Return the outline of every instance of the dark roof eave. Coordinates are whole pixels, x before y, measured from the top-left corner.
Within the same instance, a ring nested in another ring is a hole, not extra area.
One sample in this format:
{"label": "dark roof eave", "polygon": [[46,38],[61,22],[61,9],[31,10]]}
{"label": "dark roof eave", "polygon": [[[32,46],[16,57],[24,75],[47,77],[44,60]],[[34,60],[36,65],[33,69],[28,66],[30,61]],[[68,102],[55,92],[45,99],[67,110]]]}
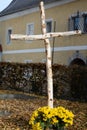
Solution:
{"label": "dark roof eave", "polygon": [[[13,0],[7,8],[5,9],[0,13],[0,17],[1,17],[15,13],[26,10],[31,8],[38,7],[39,7],[39,0],[34,0],[34,5],[32,2],[33,0],[25,0],[27,4],[26,3],[23,7],[23,2],[22,0],[22,5],[19,5],[20,0]],[[50,0],[46,1],[48,0],[43,0],[45,4],[47,4],[58,1],[62,1],[60,0]],[[16,6],[18,2],[18,6],[16,8]],[[28,5],[28,3],[29,3],[29,4]]]}
{"label": "dark roof eave", "polygon": [[1,17],[8,15],[10,15],[14,13],[21,12],[19,11],[24,11],[32,8],[39,7],[38,5],[36,6],[35,6],[24,8],[11,11],[7,13],[6,11],[6,13],[2,13],[0,16]]}

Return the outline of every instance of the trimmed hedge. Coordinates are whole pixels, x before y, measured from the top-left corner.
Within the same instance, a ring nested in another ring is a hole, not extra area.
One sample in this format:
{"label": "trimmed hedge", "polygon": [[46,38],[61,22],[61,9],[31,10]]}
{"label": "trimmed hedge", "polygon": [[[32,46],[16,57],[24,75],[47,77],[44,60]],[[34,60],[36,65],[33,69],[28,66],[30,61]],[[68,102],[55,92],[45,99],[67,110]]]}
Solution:
{"label": "trimmed hedge", "polygon": [[[46,65],[42,63],[26,63],[28,64],[20,63],[0,63],[0,88],[3,89],[14,89],[18,91],[22,91],[30,93],[40,94],[43,95],[47,95],[47,86],[46,69]],[[87,100],[87,93],[86,95],[87,89],[87,67],[77,66],[72,66],[70,67],[62,65],[55,64],[52,68],[53,70],[53,81],[54,97],[58,98],[73,99],[71,100],[76,99]]]}

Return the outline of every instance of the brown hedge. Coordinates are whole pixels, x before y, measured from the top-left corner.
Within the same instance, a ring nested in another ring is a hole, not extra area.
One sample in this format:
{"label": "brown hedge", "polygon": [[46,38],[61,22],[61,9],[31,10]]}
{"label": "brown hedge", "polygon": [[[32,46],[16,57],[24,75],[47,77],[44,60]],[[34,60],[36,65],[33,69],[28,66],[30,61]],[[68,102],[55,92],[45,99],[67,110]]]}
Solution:
{"label": "brown hedge", "polygon": [[[43,95],[47,95],[47,86],[46,69],[46,65],[43,63],[26,63],[28,64],[20,63],[5,63],[1,62],[0,65],[0,88],[3,89],[14,89],[20,91],[22,91],[30,93],[34,93]],[[70,67],[62,65],[54,64],[52,68],[53,70],[53,81],[54,97],[59,98],[71,99],[72,100],[74,99],[87,100],[87,93],[86,95],[87,89],[87,67],[77,66],[72,66]]]}

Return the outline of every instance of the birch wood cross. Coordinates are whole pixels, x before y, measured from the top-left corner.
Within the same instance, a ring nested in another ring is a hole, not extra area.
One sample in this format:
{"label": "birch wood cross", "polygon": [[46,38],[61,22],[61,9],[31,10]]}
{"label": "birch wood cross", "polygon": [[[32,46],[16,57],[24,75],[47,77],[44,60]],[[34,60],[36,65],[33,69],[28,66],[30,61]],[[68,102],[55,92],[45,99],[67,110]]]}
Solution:
{"label": "birch wood cross", "polygon": [[40,4],[41,18],[41,22],[42,34],[38,35],[29,35],[15,34],[11,34],[11,39],[14,40],[44,40],[46,52],[46,61],[47,77],[47,85],[48,101],[48,106],[52,108],[53,108],[53,85],[52,70],[51,51],[50,41],[49,38],[57,37],[68,36],[72,35],[81,34],[81,31],[80,30],[76,31],[62,32],[47,33],[46,30],[45,15],[44,3],[41,1]]}

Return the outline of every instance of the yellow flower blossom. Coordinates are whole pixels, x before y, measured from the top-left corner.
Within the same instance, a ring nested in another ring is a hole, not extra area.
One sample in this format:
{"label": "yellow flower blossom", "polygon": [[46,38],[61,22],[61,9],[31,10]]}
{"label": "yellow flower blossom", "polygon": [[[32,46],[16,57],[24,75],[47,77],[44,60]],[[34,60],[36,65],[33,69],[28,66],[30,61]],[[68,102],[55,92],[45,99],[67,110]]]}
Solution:
{"label": "yellow flower blossom", "polygon": [[37,123],[32,126],[32,130],[42,130],[42,127],[41,129],[40,123]]}
{"label": "yellow flower blossom", "polygon": [[[47,124],[47,126],[50,125],[48,126],[52,125],[51,126],[53,125],[62,127],[61,126],[61,125],[66,127],[73,124],[73,122],[74,114],[70,111],[66,109],[65,108],[60,106],[60,107],[55,108],[51,108],[47,106],[45,107],[41,107],[39,108],[35,111],[34,112],[32,115],[31,119],[30,119],[29,123],[32,127],[33,130],[42,130],[44,126],[45,128]],[[62,125],[61,123],[62,121]]]}

